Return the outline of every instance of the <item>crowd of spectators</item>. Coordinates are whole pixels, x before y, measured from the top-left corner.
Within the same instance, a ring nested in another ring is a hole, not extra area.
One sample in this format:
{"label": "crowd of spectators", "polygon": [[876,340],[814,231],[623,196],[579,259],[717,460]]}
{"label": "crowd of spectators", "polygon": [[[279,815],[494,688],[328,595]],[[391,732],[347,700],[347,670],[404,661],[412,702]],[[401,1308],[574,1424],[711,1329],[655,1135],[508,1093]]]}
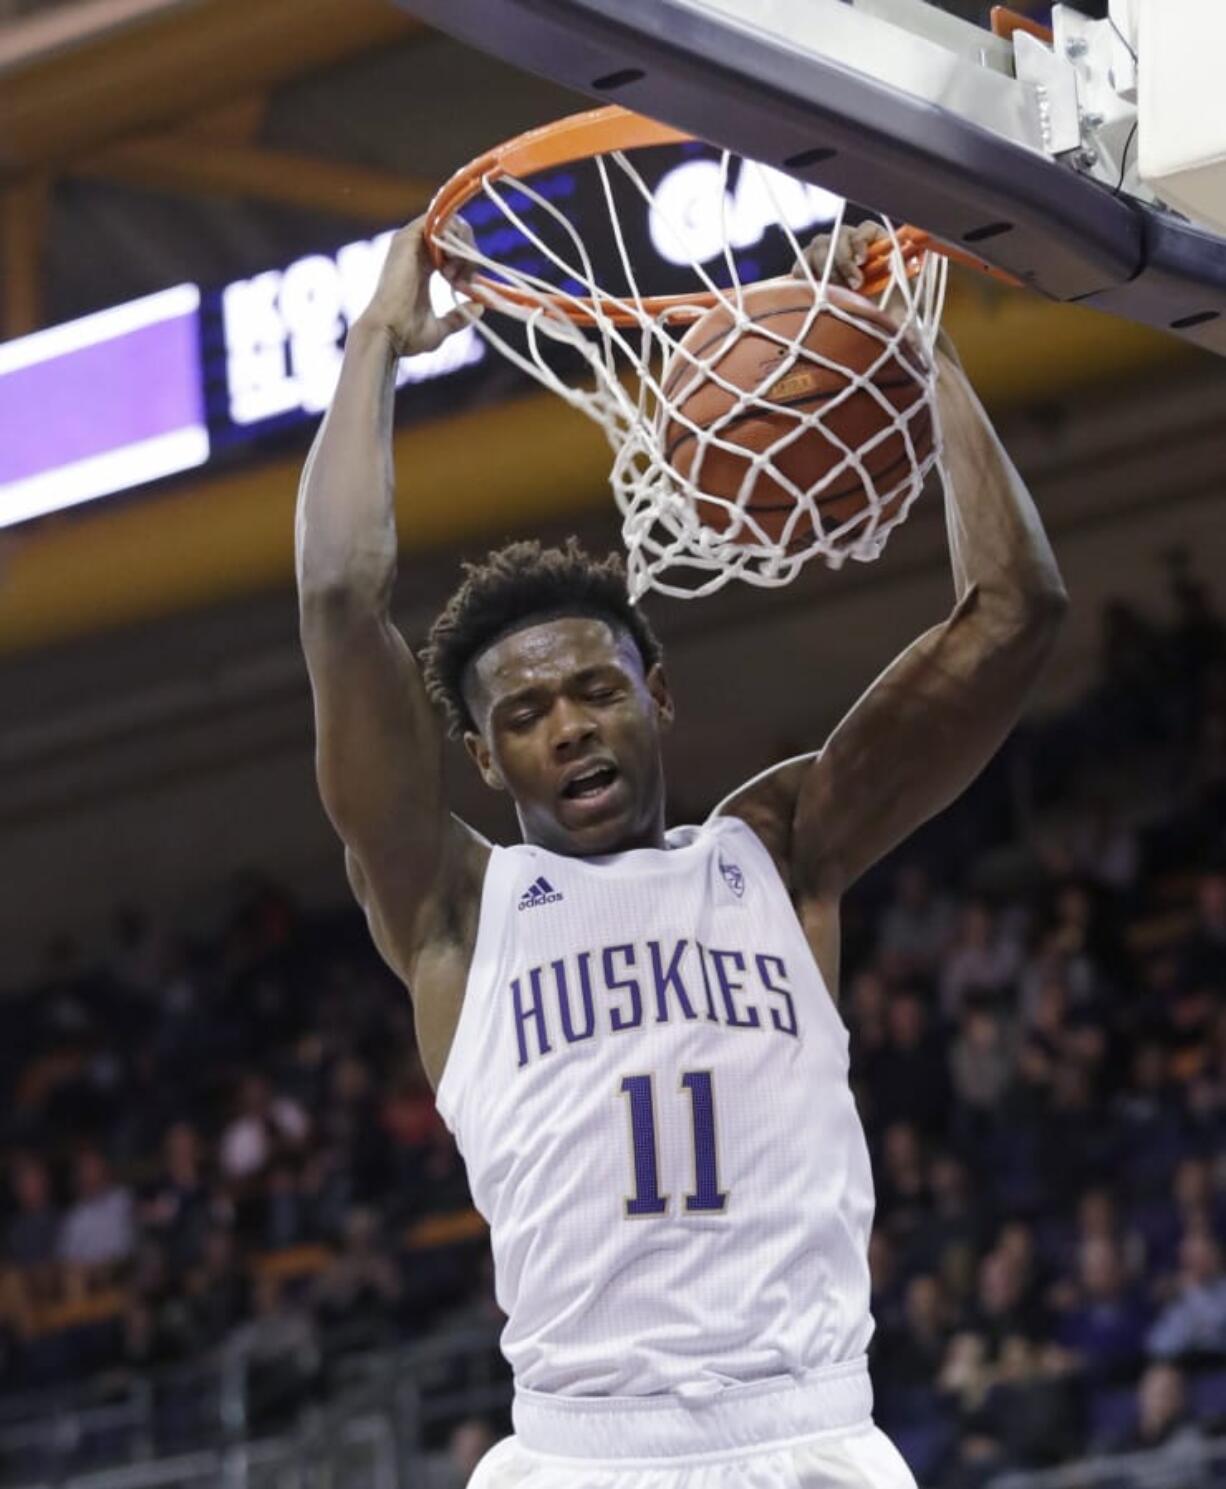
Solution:
{"label": "crowd of spectators", "polygon": [[[853,1077],[874,1156],[879,1208],[871,1255],[878,1331],[872,1354],[879,1415],[926,1482],[975,1489],[1007,1470],[1056,1466],[1090,1452],[1162,1451],[1177,1459],[1226,1426],[1226,634],[1203,590],[1177,562],[1172,577],[1177,624],[1163,629],[1122,604],[1107,611],[1100,683],[1073,711],[1027,728],[978,791],[881,875],[858,914],[843,1011],[852,1033]],[[1013,800],[1013,829],[973,849],[976,826],[1006,818]]]}
{"label": "crowd of spectators", "polygon": [[207,1357],[243,1359],[258,1403],[291,1405],[325,1378],[328,1365],[353,1353],[420,1337],[481,1284],[482,1228],[471,1224],[437,1230],[438,1217],[472,1216],[464,1171],[415,1052],[410,1005],[349,912],[304,918],[271,883],[241,883],[223,936],[199,942],[174,937],[130,910],[116,916],[112,954],[103,964],[85,964],[66,942],[52,949],[50,975],[24,995],[0,1003],[0,1078],[4,1083],[2,1129],[7,1177],[0,1298],[0,1392],[28,1391],[106,1373],[119,1377]]}
{"label": "crowd of spectators", "polygon": [[[878,1415],[928,1484],[977,1489],[1003,1470],[1056,1464],[1090,1451],[1151,1447],[1180,1455],[1226,1424],[1226,652],[1223,627],[1185,569],[1175,570],[1176,624],[1159,626],[1121,604],[1106,615],[1100,683],[1074,710],[1024,728],[969,796],[857,889],[847,905],[843,1013],[852,1035],[853,1081],[873,1152],[879,1213],[871,1250]],[[0,1306],[0,1393],[203,1358],[243,1357],[271,1403],[300,1400],[284,1381],[318,1384],[334,1360],[477,1318],[497,1323],[462,1166],[415,1054],[410,1006],[351,910],[305,917],[275,884],[240,883],[217,935],[187,939],[129,909],[117,914],[110,956],[87,963],[67,940],[50,949],[44,979],[0,1005],[0,1133],[6,1178]],[[470,1423],[466,1442],[489,1437],[489,1423]]]}

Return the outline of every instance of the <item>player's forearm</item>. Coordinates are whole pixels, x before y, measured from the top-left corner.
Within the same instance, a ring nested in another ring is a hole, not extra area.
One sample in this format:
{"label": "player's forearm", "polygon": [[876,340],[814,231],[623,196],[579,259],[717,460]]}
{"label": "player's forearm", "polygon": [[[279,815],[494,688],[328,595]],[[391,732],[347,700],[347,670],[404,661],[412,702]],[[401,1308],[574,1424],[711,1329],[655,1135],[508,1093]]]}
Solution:
{"label": "player's forearm", "polygon": [[1033,501],[1021,477],[998,438],[964,374],[946,360],[942,368],[938,394],[949,475],[946,512],[957,599],[961,605],[973,588],[975,609],[992,621],[1029,627],[1042,621],[1053,622],[1064,610],[1067,598],[1056,560]]}
{"label": "player's forearm", "polygon": [[350,330],[336,392],[307,459],[300,484],[296,523],[296,565],[300,604],[340,599],[387,606],[395,573],[397,548],[392,440],[396,356],[387,330],[358,320]]}

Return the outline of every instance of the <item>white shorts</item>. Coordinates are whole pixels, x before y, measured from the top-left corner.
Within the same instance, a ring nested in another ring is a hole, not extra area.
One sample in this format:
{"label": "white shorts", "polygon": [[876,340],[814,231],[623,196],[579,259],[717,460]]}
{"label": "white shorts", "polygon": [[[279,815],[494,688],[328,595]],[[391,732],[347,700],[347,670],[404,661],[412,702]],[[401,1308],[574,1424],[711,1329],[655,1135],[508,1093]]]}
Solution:
{"label": "white shorts", "polygon": [[871,1389],[863,1360],[798,1377],[785,1377],[707,1390],[697,1386],[664,1396],[585,1398],[551,1396],[517,1389],[513,1409],[514,1433],[485,1454],[469,1482],[469,1489],[915,1489],[915,1481],[903,1458],[871,1420]]}

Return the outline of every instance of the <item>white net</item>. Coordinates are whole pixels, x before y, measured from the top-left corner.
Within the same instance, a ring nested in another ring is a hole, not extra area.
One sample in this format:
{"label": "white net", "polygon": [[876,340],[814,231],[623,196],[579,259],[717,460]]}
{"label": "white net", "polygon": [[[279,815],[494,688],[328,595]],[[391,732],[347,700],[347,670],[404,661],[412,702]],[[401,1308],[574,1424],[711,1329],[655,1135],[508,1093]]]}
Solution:
{"label": "white net", "polygon": [[[793,280],[741,283],[728,187],[733,158],[724,152],[718,165],[720,246],[693,243],[693,225],[676,219],[623,152],[594,157],[622,287],[605,286],[577,226],[530,180],[488,175],[481,184],[482,217],[513,229],[513,241],[532,245],[535,271],[493,256],[497,235],[481,232],[484,248],[446,221],[435,239],[448,256],[467,260],[484,275],[481,296],[489,309],[514,317],[522,330],[509,338],[490,314],[472,322],[500,353],[602,426],[614,453],[610,482],[622,519],[632,599],[652,590],[681,597],[705,596],[735,578],[766,587],[786,585],[815,556],[836,569],[847,559],[873,560],[908,512],[933,467],[940,471],[940,434],[935,415],[935,342],[943,303],[947,261],[936,253],[917,258],[887,221],[889,277],[870,305],[841,289],[835,260],[843,210],[826,226],[827,252],[806,252],[792,228],[777,173],[743,161],[739,172],[753,171],[795,258]],[[677,245],[691,244],[695,292],[712,295],[715,302],[653,305],[632,262],[614,190],[615,172]],[[790,284],[788,314],[758,313],[768,285]],[[751,334],[762,372],[747,378],[737,344]],[[831,354],[850,344],[857,350],[846,362]]]}

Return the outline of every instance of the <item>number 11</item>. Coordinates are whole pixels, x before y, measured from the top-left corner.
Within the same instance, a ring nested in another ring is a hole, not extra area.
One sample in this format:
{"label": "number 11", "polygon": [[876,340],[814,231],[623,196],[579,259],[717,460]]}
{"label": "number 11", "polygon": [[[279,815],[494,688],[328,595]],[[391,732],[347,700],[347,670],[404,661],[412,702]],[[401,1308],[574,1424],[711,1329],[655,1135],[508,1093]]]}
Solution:
{"label": "number 11", "polygon": [[[628,1097],[636,1193],[625,1201],[626,1217],[662,1216],[668,1212],[669,1196],[660,1193],[660,1182],[652,1075],[636,1075],[623,1077],[620,1089]],[[694,1145],[694,1191],[684,1197],[684,1213],[723,1213],[729,1195],[720,1191],[718,1181],[714,1101],[711,1071],[685,1072],[679,1085],[690,1095]]]}

